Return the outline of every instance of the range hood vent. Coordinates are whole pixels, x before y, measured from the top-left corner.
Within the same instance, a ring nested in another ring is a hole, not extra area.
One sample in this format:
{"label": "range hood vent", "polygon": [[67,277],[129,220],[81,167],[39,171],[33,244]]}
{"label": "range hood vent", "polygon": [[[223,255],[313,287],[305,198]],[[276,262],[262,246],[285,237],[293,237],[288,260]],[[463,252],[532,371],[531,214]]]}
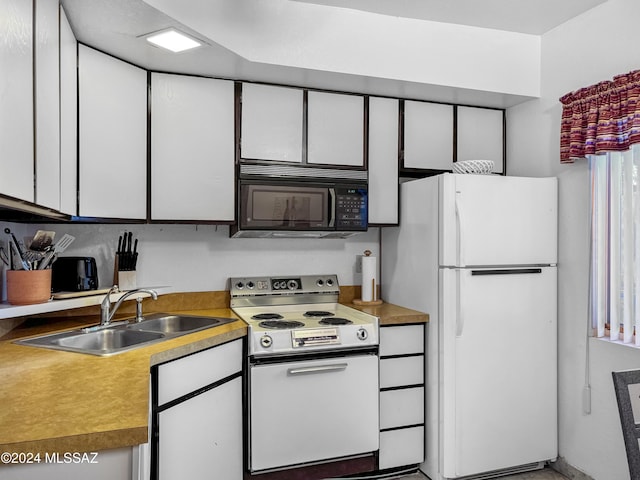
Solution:
{"label": "range hood vent", "polygon": [[231,234],[231,238],[293,238],[300,239],[304,238],[317,239],[345,239],[363,232],[353,231],[275,231],[253,230],[242,230],[232,229]]}

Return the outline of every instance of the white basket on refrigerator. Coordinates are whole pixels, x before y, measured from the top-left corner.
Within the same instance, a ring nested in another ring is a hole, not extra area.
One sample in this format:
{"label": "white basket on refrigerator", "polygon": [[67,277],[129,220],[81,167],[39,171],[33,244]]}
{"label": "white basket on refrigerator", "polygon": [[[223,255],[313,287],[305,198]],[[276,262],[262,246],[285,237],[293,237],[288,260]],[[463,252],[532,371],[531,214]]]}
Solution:
{"label": "white basket on refrigerator", "polygon": [[493,172],[494,162],[490,160],[469,160],[465,161],[453,162],[453,173],[464,174],[489,174]]}

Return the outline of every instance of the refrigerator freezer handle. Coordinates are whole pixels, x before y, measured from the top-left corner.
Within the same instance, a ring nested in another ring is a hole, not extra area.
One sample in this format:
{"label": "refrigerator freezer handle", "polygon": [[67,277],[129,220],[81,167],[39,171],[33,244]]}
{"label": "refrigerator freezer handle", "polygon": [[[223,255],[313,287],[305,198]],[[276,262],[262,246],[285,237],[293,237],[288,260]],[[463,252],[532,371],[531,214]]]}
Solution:
{"label": "refrigerator freezer handle", "polygon": [[456,270],[456,337],[461,337],[463,332],[464,324],[464,313],[462,303],[461,301],[462,297],[462,281],[461,277],[462,273],[460,270]]}
{"label": "refrigerator freezer handle", "polygon": [[463,248],[464,248],[463,221],[463,210],[461,204],[461,192],[456,192],[455,201],[455,209],[457,229],[457,267],[465,267],[464,261]]}

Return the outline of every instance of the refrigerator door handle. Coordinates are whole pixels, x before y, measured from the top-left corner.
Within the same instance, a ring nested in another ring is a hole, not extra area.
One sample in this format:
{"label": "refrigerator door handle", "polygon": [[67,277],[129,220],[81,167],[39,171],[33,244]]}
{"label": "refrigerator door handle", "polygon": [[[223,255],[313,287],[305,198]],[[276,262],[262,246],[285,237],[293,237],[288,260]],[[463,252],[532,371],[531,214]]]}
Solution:
{"label": "refrigerator door handle", "polygon": [[462,273],[460,270],[456,270],[456,337],[461,337],[463,332],[464,324],[464,314],[463,307],[461,299],[463,298],[462,293],[462,279],[461,277]]}
{"label": "refrigerator door handle", "polygon": [[516,268],[512,269],[495,269],[473,270],[471,271],[471,275],[475,276],[500,275],[506,275],[529,274],[538,274],[542,273],[542,268]]}
{"label": "refrigerator door handle", "polygon": [[456,192],[455,203],[455,213],[457,228],[457,267],[465,267],[463,251],[464,242],[463,237],[463,218],[461,202],[461,192]]}

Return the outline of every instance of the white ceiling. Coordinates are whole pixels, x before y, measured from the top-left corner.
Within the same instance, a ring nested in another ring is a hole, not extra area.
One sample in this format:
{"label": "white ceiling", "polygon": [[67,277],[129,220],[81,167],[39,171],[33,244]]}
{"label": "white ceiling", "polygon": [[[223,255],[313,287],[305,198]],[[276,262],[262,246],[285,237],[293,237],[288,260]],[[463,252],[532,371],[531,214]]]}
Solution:
{"label": "white ceiling", "polygon": [[[452,89],[432,84],[348,73],[331,72],[321,69],[300,68],[252,60],[216,42],[215,35],[205,35],[202,28],[197,31],[154,8],[142,0],[61,0],[76,37],[83,43],[150,70],[181,73],[343,91],[505,108],[527,100],[531,97],[461,89]],[[274,5],[292,5],[313,4],[317,8],[346,8],[384,16],[401,17],[532,34],[540,34],[608,0],[289,0],[271,3],[266,0],[236,0],[232,2],[219,0],[191,0],[191,4],[203,3],[222,5],[226,20],[232,24],[248,10],[258,11]],[[205,41],[207,45],[186,54],[171,55],[140,40],[139,36],[173,25],[192,35]],[[319,29],[316,34],[330,35],[331,30]],[[285,44],[282,48],[297,48]]]}
{"label": "white ceiling", "polygon": [[608,0],[292,0],[300,2],[347,8],[393,16],[465,25],[539,35]]}

